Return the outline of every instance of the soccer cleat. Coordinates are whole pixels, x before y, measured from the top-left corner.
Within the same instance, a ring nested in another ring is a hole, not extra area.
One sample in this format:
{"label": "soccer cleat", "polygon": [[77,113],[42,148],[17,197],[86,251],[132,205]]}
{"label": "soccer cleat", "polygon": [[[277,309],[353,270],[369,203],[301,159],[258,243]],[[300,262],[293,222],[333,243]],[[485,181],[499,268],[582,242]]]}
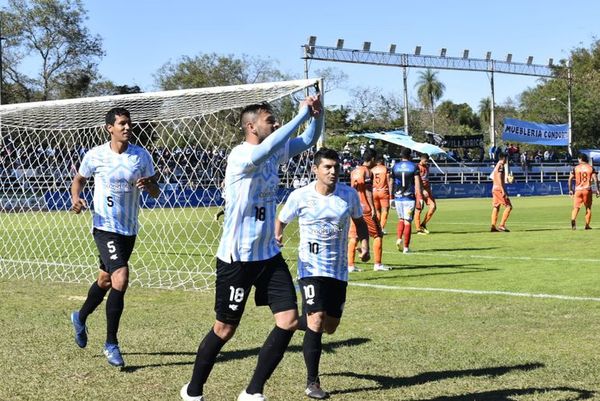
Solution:
{"label": "soccer cleat", "polygon": [[498,229],[498,231],[503,232],[509,232],[511,231],[504,226],[499,226]]}
{"label": "soccer cleat", "polygon": [[491,232],[499,232],[499,230],[493,225],[492,224],[490,231]]}
{"label": "soccer cleat", "polygon": [[426,226],[422,225],[421,228],[421,232],[424,234],[428,234],[430,233],[428,229],[427,230]]}
{"label": "soccer cleat", "polygon": [[589,225],[585,225],[585,230],[590,230],[593,228]]}
{"label": "soccer cleat", "polygon": [[319,383],[310,383],[305,390],[305,394],[310,398],[317,399],[325,399],[329,397],[329,394],[322,389],[321,388]]}
{"label": "soccer cleat", "polygon": [[192,396],[188,395],[187,391],[188,389],[189,383],[187,383],[181,388],[180,393],[180,397],[185,401],[206,401],[203,396],[203,395],[196,396]]}
{"label": "soccer cleat", "polygon": [[247,393],[244,389],[239,395],[237,401],[265,401],[267,400],[265,396],[264,395],[260,393],[251,394]]}
{"label": "soccer cleat", "polygon": [[576,230],[576,222],[575,220],[571,220],[571,226],[572,230]]}
{"label": "soccer cleat", "polygon": [[81,323],[79,319],[79,311],[75,311],[71,313],[71,321],[74,329],[75,335],[75,341],[80,348],[85,348],[87,344],[88,337],[87,336],[87,329],[86,325]]}
{"label": "soccer cleat", "polygon": [[125,365],[124,361],[121,354],[118,344],[105,343],[104,347],[103,352],[107,359],[109,364],[116,367],[124,367]]}
{"label": "soccer cleat", "polygon": [[416,231],[416,233],[419,235],[428,235],[426,234],[430,233],[423,228],[421,228]]}
{"label": "soccer cleat", "polygon": [[412,253],[408,247],[404,247],[403,250],[403,254],[407,254]]}
{"label": "soccer cleat", "polygon": [[362,272],[362,269],[354,266],[348,266],[348,271],[351,272]]}
{"label": "soccer cleat", "polygon": [[382,264],[374,264],[374,271],[387,271],[391,270],[391,268]]}
{"label": "soccer cleat", "polygon": [[398,251],[402,251],[403,247],[403,242],[401,238],[398,238],[396,242],[396,246],[398,250]]}

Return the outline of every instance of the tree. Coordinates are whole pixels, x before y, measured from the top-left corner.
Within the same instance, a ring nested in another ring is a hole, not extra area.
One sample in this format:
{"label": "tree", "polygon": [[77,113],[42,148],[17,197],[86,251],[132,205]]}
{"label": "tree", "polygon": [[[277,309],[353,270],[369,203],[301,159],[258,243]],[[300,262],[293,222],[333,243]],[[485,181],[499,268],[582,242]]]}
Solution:
{"label": "tree", "polygon": [[[104,55],[101,37],[92,35],[83,24],[87,14],[81,0],[8,0],[8,6],[2,10],[2,34],[4,39],[2,49],[2,65],[4,85],[11,91],[6,98],[11,101],[51,100],[61,97],[77,97],[82,95],[97,76],[96,68],[100,57]],[[36,73],[29,75],[22,70],[22,63],[25,59],[33,61],[38,68]]]}
{"label": "tree", "polygon": [[435,102],[442,97],[445,89],[445,85],[437,79],[437,72],[435,72],[429,68],[424,71],[419,71],[419,79],[416,84],[418,97],[423,105],[430,108],[432,121],[432,131],[435,132]]}
{"label": "tree", "polygon": [[288,77],[272,66],[276,63],[270,59],[264,59],[243,55],[240,59],[232,55],[219,55],[215,53],[209,54],[201,54],[195,57],[185,56],[180,57],[176,62],[167,61],[154,75],[155,81],[158,87],[163,90],[169,90],[234,85],[247,84],[282,80]]}

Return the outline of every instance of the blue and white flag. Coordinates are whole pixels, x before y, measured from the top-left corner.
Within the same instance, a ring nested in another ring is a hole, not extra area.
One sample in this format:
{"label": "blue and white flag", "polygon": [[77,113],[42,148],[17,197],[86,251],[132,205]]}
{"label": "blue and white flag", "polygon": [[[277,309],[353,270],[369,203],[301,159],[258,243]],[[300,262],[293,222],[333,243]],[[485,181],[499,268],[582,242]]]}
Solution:
{"label": "blue and white flag", "polygon": [[568,146],[568,124],[545,124],[525,121],[509,118],[504,118],[504,128],[502,134],[502,139],[506,142],[514,142],[534,144],[546,146]]}

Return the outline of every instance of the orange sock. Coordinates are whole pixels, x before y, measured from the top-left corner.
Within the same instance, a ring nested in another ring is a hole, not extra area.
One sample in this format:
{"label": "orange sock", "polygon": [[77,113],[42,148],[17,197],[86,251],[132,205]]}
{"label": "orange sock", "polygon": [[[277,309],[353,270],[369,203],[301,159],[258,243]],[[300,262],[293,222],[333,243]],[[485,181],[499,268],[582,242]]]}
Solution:
{"label": "orange sock", "polygon": [[415,209],[414,213],[413,222],[414,220],[416,230],[420,230],[421,229],[421,225],[420,220],[421,210],[419,209]]}
{"label": "orange sock", "polygon": [[506,222],[507,221],[511,211],[511,208],[506,208],[503,213],[500,226],[505,226]]}
{"label": "orange sock", "polygon": [[407,249],[409,247],[411,236],[411,225],[409,222],[405,222],[404,231],[404,245]]}
{"label": "orange sock", "polygon": [[382,238],[380,237],[376,237],[373,242],[374,254],[374,263],[377,264],[381,264],[382,258]]}
{"label": "orange sock", "polygon": [[401,239],[404,231],[404,220],[400,219],[397,224],[397,239]]}
{"label": "orange sock", "polygon": [[494,226],[496,225],[498,216],[499,208],[494,207],[492,211],[491,220],[491,225]]}
{"label": "orange sock", "polygon": [[348,266],[354,266],[355,264],[355,250],[357,242],[357,238],[349,238],[348,245]]}
{"label": "orange sock", "polygon": [[388,211],[384,209],[383,211],[382,209],[380,223],[382,230],[384,229],[387,222],[388,212]]}

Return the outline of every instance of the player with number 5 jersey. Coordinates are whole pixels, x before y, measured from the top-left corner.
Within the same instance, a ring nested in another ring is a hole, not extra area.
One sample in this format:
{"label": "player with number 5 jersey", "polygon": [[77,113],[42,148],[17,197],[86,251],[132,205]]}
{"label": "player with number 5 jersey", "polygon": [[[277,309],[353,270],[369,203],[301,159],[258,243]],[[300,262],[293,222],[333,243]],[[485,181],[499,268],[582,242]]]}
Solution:
{"label": "player with number 5 jersey", "polygon": [[345,303],[348,276],[347,263],[349,225],[352,220],[356,227],[361,246],[360,256],[363,261],[367,261],[369,257],[368,227],[363,218],[363,212],[357,191],[350,187],[337,183],[340,165],[339,156],[334,150],[322,148],[315,154],[312,169],[318,180],[291,193],[282,209],[276,222],[276,240],[282,245],[284,228],[295,218],[299,219],[300,237],[298,261],[298,279],[303,302],[303,313],[299,320],[299,329],[304,330],[303,352],[307,370],[307,381],[305,393],[309,398],[325,399],[329,395],[321,389],[318,371],[321,352],[323,331],[331,335],[338,327]]}
{"label": "player with number 5 jersey", "polygon": [[138,231],[138,217],[141,191],[145,190],[153,197],[157,197],[160,192],[156,179],[151,155],[143,148],[129,142],[132,135],[132,125],[129,112],[123,108],[112,108],[105,116],[106,129],[110,134],[110,142],[95,147],[85,154],[78,172],[74,178],[71,189],[72,209],[77,214],[87,207],[86,201],[80,196],[88,178],[94,177],[93,214],[93,236],[99,252],[100,270],[98,278],[89,289],[87,297],[81,309],[72,313],[71,318],[75,333],[75,339],[78,346],[84,348],[87,344],[87,318],[102,302],[106,293],[110,290],[106,303],[107,335],[103,351],[110,365],[120,367],[124,366],[117,338],[120,319],[124,308],[124,295],[128,285],[129,271],[128,264],[135,242]]}

